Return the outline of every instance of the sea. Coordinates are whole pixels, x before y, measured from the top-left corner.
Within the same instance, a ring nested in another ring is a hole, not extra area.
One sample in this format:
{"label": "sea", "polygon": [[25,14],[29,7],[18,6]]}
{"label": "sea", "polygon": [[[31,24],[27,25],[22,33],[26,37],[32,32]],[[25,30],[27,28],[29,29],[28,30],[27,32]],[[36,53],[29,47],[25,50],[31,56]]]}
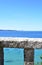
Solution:
{"label": "sea", "polygon": [[[9,49],[5,48],[4,49],[4,65],[24,65],[24,50],[22,49],[15,49],[11,48],[13,49],[9,48],[11,49],[7,48]],[[17,37],[30,38],[42,38],[42,31],[22,31],[10,30],[0,30],[0,37]],[[37,54],[38,56],[37,58],[38,60],[41,53],[38,55],[38,52]],[[36,55],[35,56],[34,62],[36,63]],[[39,52],[38,49],[37,51]],[[41,52],[42,52],[42,50],[40,51]],[[40,61],[41,63],[41,58]],[[35,50],[35,52],[36,52],[36,51]],[[11,52],[12,52],[12,53],[11,54]],[[37,62],[38,62],[38,61],[37,60]],[[39,65],[40,65],[40,64],[39,63]]]}
{"label": "sea", "polygon": [[24,37],[29,38],[42,38],[42,31],[22,31],[10,30],[0,30],[0,37],[21,37],[26,38]]}

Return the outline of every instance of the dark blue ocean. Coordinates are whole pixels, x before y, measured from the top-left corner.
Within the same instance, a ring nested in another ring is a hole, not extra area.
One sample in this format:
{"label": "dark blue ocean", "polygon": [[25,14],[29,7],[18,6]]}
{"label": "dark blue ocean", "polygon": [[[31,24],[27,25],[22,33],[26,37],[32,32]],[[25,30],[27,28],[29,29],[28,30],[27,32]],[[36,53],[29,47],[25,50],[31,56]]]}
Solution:
{"label": "dark blue ocean", "polygon": [[0,37],[21,37],[34,38],[42,38],[42,31],[22,31],[10,30],[0,30]]}

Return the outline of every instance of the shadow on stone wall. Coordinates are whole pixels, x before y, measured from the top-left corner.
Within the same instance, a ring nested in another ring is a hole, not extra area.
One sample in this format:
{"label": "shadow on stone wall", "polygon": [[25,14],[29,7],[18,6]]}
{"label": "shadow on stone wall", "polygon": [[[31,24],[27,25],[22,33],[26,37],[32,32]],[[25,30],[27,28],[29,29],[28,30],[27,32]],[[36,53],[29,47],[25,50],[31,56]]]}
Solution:
{"label": "shadow on stone wall", "polygon": [[4,61],[3,49],[4,48],[0,48],[0,65],[1,65],[5,64],[3,63]]}

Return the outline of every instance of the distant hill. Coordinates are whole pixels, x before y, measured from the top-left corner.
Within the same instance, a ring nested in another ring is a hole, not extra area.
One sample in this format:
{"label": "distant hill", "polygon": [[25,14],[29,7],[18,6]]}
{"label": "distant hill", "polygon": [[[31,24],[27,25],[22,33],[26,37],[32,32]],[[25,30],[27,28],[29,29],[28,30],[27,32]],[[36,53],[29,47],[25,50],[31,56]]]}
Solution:
{"label": "distant hill", "polygon": [[32,38],[42,38],[42,31],[23,31],[11,30],[0,30],[0,37],[25,37],[29,38],[27,37]]}

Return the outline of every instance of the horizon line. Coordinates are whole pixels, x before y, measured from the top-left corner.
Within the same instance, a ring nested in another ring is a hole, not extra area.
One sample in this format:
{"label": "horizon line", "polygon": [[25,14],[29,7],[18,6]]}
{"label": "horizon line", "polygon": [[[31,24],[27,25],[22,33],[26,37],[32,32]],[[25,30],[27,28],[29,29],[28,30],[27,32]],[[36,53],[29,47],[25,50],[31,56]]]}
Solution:
{"label": "horizon line", "polygon": [[21,30],[9,29],[0,29],[0,31],[6,31],[4,30],[11,31],[42,31],[42,30]]}

